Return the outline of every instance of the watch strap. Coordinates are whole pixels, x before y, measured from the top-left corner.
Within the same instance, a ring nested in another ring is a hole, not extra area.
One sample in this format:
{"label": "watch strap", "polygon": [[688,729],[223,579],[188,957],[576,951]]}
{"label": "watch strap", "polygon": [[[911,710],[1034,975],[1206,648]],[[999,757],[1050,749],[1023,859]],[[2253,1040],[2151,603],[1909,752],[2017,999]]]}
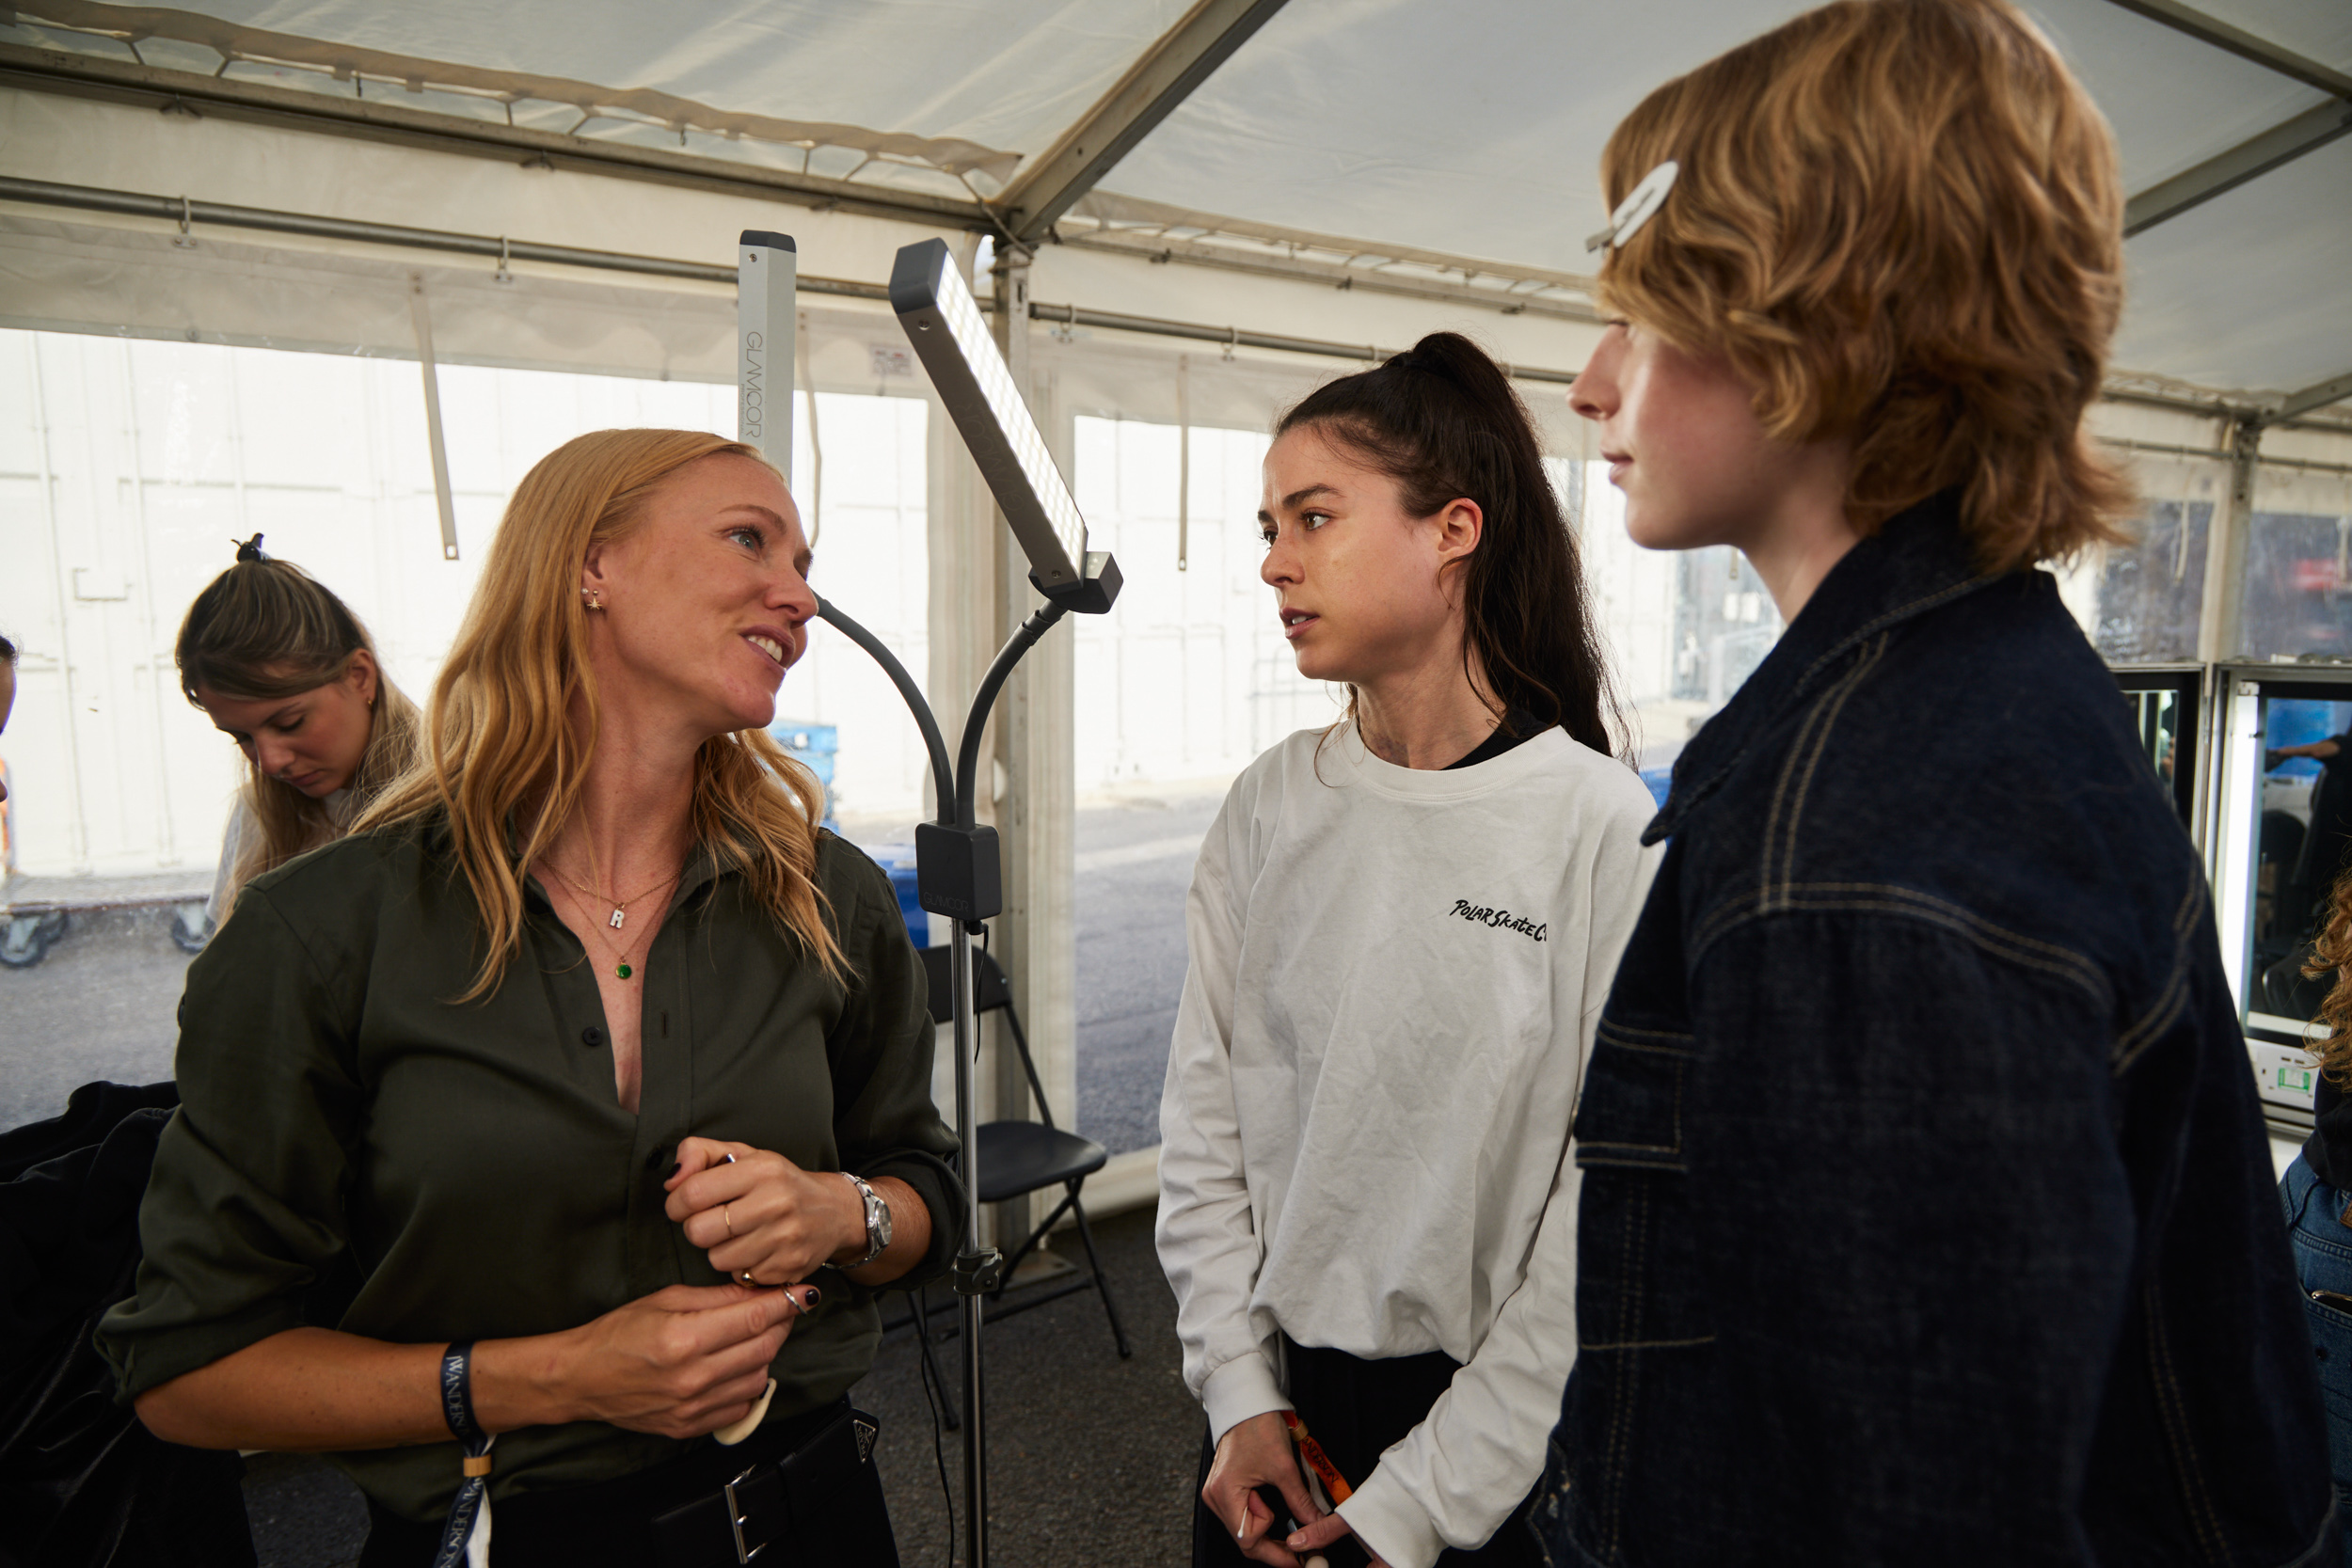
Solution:
{"label": "watch strap", "polygon": [[853,1173],[843,1171],[844,1176],[859,1193],[863,1206],[868,1245],[866,1253],[856,1260],[836,1265],[845,1270],[853,1270],[869,1264],[886,1249],[889,1240],[884,1229],[888,1211],[885,1202],[870,1183]]}

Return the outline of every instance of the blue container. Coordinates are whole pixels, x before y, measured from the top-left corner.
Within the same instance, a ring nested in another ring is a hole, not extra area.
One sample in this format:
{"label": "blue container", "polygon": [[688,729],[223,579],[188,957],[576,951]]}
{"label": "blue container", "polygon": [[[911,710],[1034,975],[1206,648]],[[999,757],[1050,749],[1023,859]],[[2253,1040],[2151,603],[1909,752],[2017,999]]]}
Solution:
{"label": "blue container", "polygon": [[930,945],[928,913],[920,906],[917,890],[917,866],[915,847],[911,842],[858,846],[888,873],[914,945],[919,949]]}
{"label": "blue container", "polygon": [[810,768],[824,790],[823,826],[837,832],[833,785],[837,748],[837,726],[780,718],[770,725],[767,733],[797,761]]}

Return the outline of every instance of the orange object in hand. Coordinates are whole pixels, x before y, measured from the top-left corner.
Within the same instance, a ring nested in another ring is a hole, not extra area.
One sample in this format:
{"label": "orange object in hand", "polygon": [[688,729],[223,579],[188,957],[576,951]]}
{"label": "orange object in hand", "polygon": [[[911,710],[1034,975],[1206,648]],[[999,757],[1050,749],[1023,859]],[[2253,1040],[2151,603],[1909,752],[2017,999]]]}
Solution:
{"label": "orange object in hand", "polygon": [[1346,1501],[1352,1494],[1352,1489],[1319,1444],[1310,1434],[1307,1427],[1295,1411],[1285,1410],[1279,1413],[1290,1435],[1307,1463],[1321,1481],[1334,1507]]}

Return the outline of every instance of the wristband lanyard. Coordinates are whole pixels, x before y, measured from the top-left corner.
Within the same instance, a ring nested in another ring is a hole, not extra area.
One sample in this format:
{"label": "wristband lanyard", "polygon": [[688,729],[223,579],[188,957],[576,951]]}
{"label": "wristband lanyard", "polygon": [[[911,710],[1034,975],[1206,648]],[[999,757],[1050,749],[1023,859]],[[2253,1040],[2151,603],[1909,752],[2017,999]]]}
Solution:
{"label": "wristband lanyard", "polygon": [[463,1479],[451,1506],[434,1561],[435,1568],[488,1568],[492,1513],[487,1490],[492,1465],[488,1451],[495,1438],[482,1431],[475,1418],[470,1394],[470,1360],[472,1340],[450,1344],[441,1364],[440,1388],[444,1420],[464,1448]]}

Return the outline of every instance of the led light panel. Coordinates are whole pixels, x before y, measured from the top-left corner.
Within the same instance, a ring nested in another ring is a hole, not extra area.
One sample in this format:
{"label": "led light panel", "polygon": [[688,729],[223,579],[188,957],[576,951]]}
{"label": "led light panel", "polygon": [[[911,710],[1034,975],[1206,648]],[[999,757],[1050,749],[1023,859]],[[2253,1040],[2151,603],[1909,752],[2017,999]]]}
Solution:
{"label": "led light panel", "polygon": [[1076,584],[1085,578],[1087,527],[945,241],[932,238],[899,249],[890,282],[890,302],[1025,553],[1039,588],[1049,591]]}
{"label": "led light panel", "polygon": [[739,244],[738,352],[739,440],[755,448],[788,479],[791,471],[793,369],[795,364],[797,263],[796,246],[791,236],[767,231],[742,231]]}

